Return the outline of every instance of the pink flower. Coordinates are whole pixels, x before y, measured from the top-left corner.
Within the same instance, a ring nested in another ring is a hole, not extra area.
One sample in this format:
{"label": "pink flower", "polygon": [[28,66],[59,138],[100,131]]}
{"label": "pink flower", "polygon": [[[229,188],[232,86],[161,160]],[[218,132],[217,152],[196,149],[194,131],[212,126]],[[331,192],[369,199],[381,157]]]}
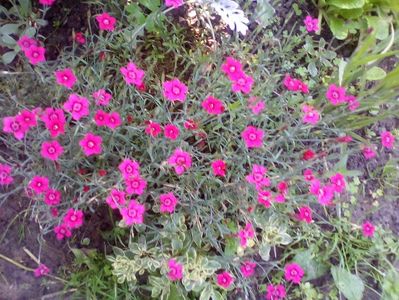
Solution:
{"label": "pink flower", "polygon": [[284,276],[286,280],[292,282],[296,284],[298,284],[301,282],[303,275],[304,277],[304,272],[300,265],[299,265],[295,263],[291,263],[286,265],[284,271],[285,269],[285,273]]}
{"label": "pink flower", "polygon": [[213,161],[211,165],[213,172],[214,176],[219,176],[224,177],[226,174],[226,163],[222,160],[215,160],[217,161]]}
{"label": "pink flower", "polygon": [[190,168],[192,164],[192,160],[191,155],[187,152],[183,151],[183,150],[179,148],[174,150],[173,154],[169,157],[167,163],[171,166],[173,166],[177,175],[181,175]]}
{"label": "pink flower", "polygon": [[137,87],[141,86],[143,83],[143,79],[145,75],[145,74],[144,70],[138,68],[133,62],[129,62],[125,67],[121,67],[120,70],[124,78],[125,82],[129,85],[134,85]]}
{"label": "pink flower", "polygon": [[269,284],[267,287],[267,291],[266,298],[268,300],[277,300],[284,299],[286,296],[286,291],[283,285],[280,284],[276,285]]}
{"label": "pink flower", "polygon": [[277,186],[278,191],[282,193],[282,194],[286,194],[288,190],[288,183],[286,181],[282,181],[278,183]]}
{"label": "pink flower", "polygon": [[234,281],[234,279],[231,274],[226,271],[223,272],[217,275],[216,280],[217,278],[217,285],[225,289],[229,288]]}
{"label": "pink flower", "polygon": [[145,210],[145,206],[133,199],[129,202],[128,207],[120,209],[121,214],[126,225],[138,224],[142,224],[143,222],[143,217]]}
{"label": "pink flower", "polygon": [[52,206],[58,205],[61,201],[61,192],[55,189],[48,189],[45,194],[44,197],[44,201],[47,205]]}
{"label": "pink flower", "polygon": [[112,98],[112,94],[111,94],[104,90],[106,89],[100,89],[98,90],[92,94],[92,95],[95,100],[96,105],[107,106]]}
{"label": "pink flower", "polygon": [[86,43],[86,39],[84,33],[80,32],[77,32],[76,31],[74,40],[78,43],[82,45]]}
{"label": "pink flower", "polygon": [[284,85],[287,90],[292,91],[298,91],[300,89],[299,85],[299,81],[293,78],[289,75],[287,74],[284,79],[283,82]]}
{"label": "pink flower", "polygon": [[265,109],[266,105],[264,101],[261,100],[257,101],[259,100],[255,97],[250,97],[248,101],[248,108],[251,109],[251,110],[254,115],[258,115]]}
{"label": "pink flower", "polygon": [[183,277],[183,265],[178,263],[177,263],[175,259],[170,259],[168,262],[169,271],[167,275],[170,280],[173,281],[177,281],[182,279]]}
{"label": "pink flower", "polygon": [[172,192],[166,194],[162,194],[159,196],[161,205],[160,206],[160,212],[163,213],[167,213],[165,212],[172,213],[173,213],[178,202],[178,200]]}
{"label": "pink flower", "polygon": [[46,141],[45,143],[44,141],[41,147],[41,156],[50,160],[56,161],[62,155],[64,151],[63,147],[60,145],[58,141]]}
{"label": "pink flower", "polygon": [[350,111],[354,111],[355,110],[360,106],[360,102],[356,99],[356,97],[352,95],[348,95],[347,97],[346,95],[346,101],[348,104],[348,108]]}
{"label": "pink flower", "polygon": [[270,179],[266,176],[267,174],[267,168],[263,166],[255,164],[254,163],[252,170],[250,174],[246,176],[246,181],[251,184],[256,185],[255,186],[257,190],[261,190],[263,186],[270,186]]}
{"label": "pink flower", "polygon": [[203,101],[201,105],[203,109],[207,111],[208,114],[215,115],[221,114],[224,112],[225,108],[222,101],[218,99],[211,96],[209,96]]}
{"label": "pink flower", "polygon": [[168,7],[179,8],[177,7],[184,5],[183,0],[165,0],[165,5]]}
{"label": "pink flower", "polygon": [[362,228],[363,235],[366,237],[372,237],[374,236],[375,228],[373,224],[367,221],[363,223]]}
{"label": "pink flower", "polygon": [[255,273],[256,263],[249,261],[247,261],[243,263],[243,264],[240,268],[242,275],[247,278],[248,277],[250,277]]}
{"label": "pink flower", "polygon": [[365,158],[366,159],[368,160],[374,158],[376,155],[376,153],[373,146],[369,147],[363,147],[362,152]]}
{"label": "pink flower", "polygon": [[[37,277],[41,277],[46,275],[50,273],[50,269],[45,265],[44,264],[40,264],[34,271],[34,276]],[[41,2],[45,0],[40,0]]]}
{"label": "pink flower", "polygon": [[75,84],[77,80],[77,79],[72,70],[73,69],[67,68],[66,69],[55,71],[56,82],[60,85],[62,85],[68,88],[68,89],[72,89],[72,88]]}
{"label": "pink flower", "polygon": [[26,110],[22,110],[19,114],[19,120],[24,126],[28,128],[36,126],[37,124],[36,114],[34,112],[24,109]]}
{"label": "pink flower", "polygon": [[274,202],[279,203],[284,203],[286,201],[285,194],[280,193],[280,194],[275,195],[273,199]]}
{"label": "pink flower", "polygon": [[110,31],[114,31],[115,27],[116,19],[108,14],[109,13],[105,12],[101,14],[97,16],[96,15],[96,20],[97,20],[100,30]]}
{"label": "pink flower", "polygon": [[109,195],[106,199],[106,203],[113,209],[116,209],[124,205],[125,205],[126,200],[125,197],[125,192],[121,191],[117,189],[112,189],[110,194]]}
{"label": "pink flower", "polygon": [[84,215],[82,211],[80,210],[76,210],[72,208],[69,208],[67,212],[63,219],[63,223],[69,228],[72,229],[81,227],[83,224],[84,219]]}
{"label": "pink flower", "polygon": [[25,134],[29,129],[24,122],[22,117],[20,115],[16,115],[18,116],[12,117],[13,116],[3,118],[3,131],[6,133],[12,133],[16,139],[21,140],[22,140],[25,135]]}
{"label": "pink flower", "polygon": [[313,176],[313,171],[310,169],[305,169],[303,173],[305,181],[311,181],[315,179],[314,174]]}
{"label": "pink flower", "polygon": [[53,3],[57,0],[39,0],[39,3],[43,5],[47,5],[49,6],[53,5]]}
{"label": "pink flower", "polygon": [[240,240],[240,246],[244,247],[244,249],[247,245],[247,242],[249,238],[254,238],[255,235],[253,227],[251,223],[247,223],[244,229],[243,229],[238,232],[238,236]]}
{"label": "pink flower", "polygon": [[140,173],[140,166],[138,162],[134,160],[126,159],[125,159],[119,164],[118,168],[120,171],[123,177],[126,179],[130,177],[138,176]]}
{"label": "pink flower", "polygon": [[42,115],[41,114],[41,119],[45,124],[47,129],[49,130],[52,137],[56,137],[61,134],[64,134],[65,130],[64,127],[66,122],[64,113],[62,109],[46,108]]}
{"label": "pink flower", "polygon": [[222,72],[226,74],[231,81],[233,81],[239,78],[243,72],[241,63],[237,60],[236,60],[232,57],[227,57],[225,62],[221,67]]}
{"label": "pink flower", "polygon": [[178,101],[179,102],[185,102],[188,89],[186,85],[178,80],[179,79],[175,78],[169,81],[165,81],[163,84],[163,96],[168,100],[172,102]]}
{"label": "pink flower", "polygon": [[184,128],[188,130],[194,130],[198,129],[198,124],[193,120],[189,119],[184,122]]}
{"label": "pink flower", "polygon": [[312,221],[312,211],[310,207],[306,206],[303,206],[299,208],[299,213],[297,215],[298,220],[303,221],[307,223],[311,223]]}
{"label": "pink flower", "polygon": [[31,38],[26,35],[22,35],[24,36],[20,37],[17,43],[19,47],[20,47],[23,52],[27,51],[32,45],[37,46],[37,41]]}
{"label": "pink flower", "polygon": [[310,32],[314,31],[315,32],[319,31],[319,22],[317,18],[312,18],[311,16],[307,16],[304,21],[305,26],[307,31]]}
{"label": "pink flower", "polygon": [[153,137],[155,137],[159,135],[161,133],[162,129],[159,123],[155,122],[150,120],[150,121],[147,122],[147,127],[146,125],[145,133]]}
{"label": "pink flower", "polygon": [[180,131],[178,127],[172,124],[168,124],[164,126],[164,133],[165,137],[172,140],[176,140],[179,137]]}
{"label": "pink flower", "polygon": [[72,116],[72,119],[76,120],[80,120],[81,118],[86,116],[90,114],[89,107],[89,102],[87,98],[79,96],[78,94],[71,94],[68,98],[68,100],[64,103],[63,107],[65,111],[70,112]]}
{"label": "pink flower", "polygon": [[5,164],[1,164],[0,162],[0,186],[3,185],[7,185],[12,183],[14,179],[11,177],[11,173],[12,169],[11,166]]}
{"label": "pink flower", "polygon": [[88,156],[99,154],[101,154],[102,150],[102,137],[100,136],[94,135],[93,133],[89,132],[78,142],[81,147],[85,155]]}
{"label": "pink flower", "polygon": [[320,119],[320,115],[318,111],[312,106],[306,104],[302,106],[302,111],[304,114],[302,120],[304,123],[308,123],[314,125],[318,123]]}
{"label": "pink flower", "polygon": [[342,193],[344,190],[345,192],[346,186],[345,177],[341,174],[340,173],[336,173],[335,175],[330,178],[330,181],[333,187],[335,192],[340,193]]}
{"label": "pink flower", "polygon": [[272,196],[270,191],[264,190],[259,190],[258,193],[258,198],[257,196],[258,203],[262,204],[264,207],[269,208],[271,205],[271,196]]}
{"label": "pink flower", "polygon": [[332,105],[336,106],[346,101],[346,89],[343,87],[336,86],[335,84],[331,84],[328,88],[326,95],[327,99],[329,100]]}
{"label": "pink flower", "polygon": [[247,75],[243,73],[240,73],[234,80],[232,86],[232,91],[235,92],[241,92],[245,94],[249,94],[251,91],[254,81],[252,77]]}
{"label": "pink flower", "polygon": [[335,189],[332,185],[327,185],[322,187],[320,181],[316,179],[313,179],[311,183],[310,189],[310,193],[315,195],[316,197],[317,195],[318,200],[321,205],[329,205],[331,204],[334,197],[334,193]]}
{"label": "pink flower", "polygon": [[29,61],[32,65],[36,65],[39,63],[44,62],[46,61],[45,57],[45,53],[46,49],[43,47],[38,46],[34,45],[31,45],[30,48],[25,51],[25,54]]}
{"label": "pink flower", "polygon": [[65,120],[63,120],[55,119],[46,124],[46,126],[50,133],[51,137],[56,137],[61,134],[64,134],[65,132]]}
{"label": "pink flower", "polygon": [[134,194],[139,195],[143,194],[143,193],[147,186],[147,181],[143,179],[140,175],[136,175],[134,176],[130,176],[126,178],[125,177],[126,191],[129,194]]}
{"label": "pink flower", "polygon": [[259,129],[253,126],[247,126],[245,130],[241,133],[241,137],[243,138],[247,148],[258,148],[262,147],[263,143],[264,133],[262,129]]}
{"label": "pink flower", "polygon": [[56,235],[57,240],[62,240],[62,239],[71,237],[71,230],[64,224],[60,224],[60,225],[55,227],[54,230],[54,231]]}
{"label": "pink flower", "polygon": [[380,136],[381,138],[381,142],[382,146],[383,146],[388,149],[392,149],[394,146],[395,141],[395,137],[393,136],[391,132],[387,131],[383,131]]}
{"label": "pink flower", "polygon": [[118,112],[111,112],[107,114],[105,120],[105,126],[113,130],[120,126],[121,126],[122,122],[120,115]]}
{"label": "pink flower", "polygon": [[47,177],[39,176],[34,176],[30,182],[29,183],[28,188],[33,191],[37,194],[41,194],[45,192],[49,189],[49,180]]}
{"label": "pink flower", "polygon": [[102,110],[97,110],[94,116],[94,121],[97,126],[106,126],[107,123],[108,113]]}

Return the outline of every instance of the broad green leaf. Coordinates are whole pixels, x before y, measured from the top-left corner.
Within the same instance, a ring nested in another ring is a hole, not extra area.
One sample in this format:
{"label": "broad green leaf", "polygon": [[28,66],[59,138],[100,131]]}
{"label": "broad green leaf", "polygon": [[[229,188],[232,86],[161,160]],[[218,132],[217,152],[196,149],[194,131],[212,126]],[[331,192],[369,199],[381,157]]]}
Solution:
{"label": "broad green leaf", "polygon": [[226,238],[226,244],[224,252],[226,256],[234,256],[236,253],[238,245],[238,240],[235,238],[230,237]]}
{"label": "broad green leaf", "polygon": [[14,34],[18,32],[19,25],[17,24],[4,24],[0,29],[0,33],[3,34],[7,35]]}
{"label": "broad green leaf", "polygon": [[318,73],[318,70],[314,62],[312,62],[314,61],[310,62],[308,66],[308,70],[310,74],[312,77],[316,77]]}
{"label": "broad green leaf", "polygon": [[202,291],[200,295],[199,300],[207,300],[211,299],[213,290],[211,284],[208,283],[204,289]]}
{"label": "broad green leaf", "polygon": [[330,16],[328,19],[328,22],[331,30],[336,38],[342,40],[346,39],[346,38],[348,35],[348,29],[343,20],[335,17]]}
{"label": "broad green leaf", "polygon": [[328,269],[326,265],[321,263],[316,262],[312,254],[311,250],[305,250],[307,251],[300,252],[296,254],[293,260],[299,264],[301,265],[305,272],[305,281],[306,281],[318,278],[326,273]]}
{"label": "broad green leaf", "polygon": [[338,7],[342,9],[351,9],[362,8],[365,4],[365,0],[326,0],[326,3],[330,5],[332,5]]}
{"label": "broad green leaf", "polygon": [[270,256],[271,246],[266,244],[261,244],[261,246],[259,248],[259,254],[264,261],[268,261],[270,258]]}
{"label": "broad green leaf", "polygon": [[275,14],[275,10],[271,4],[270,5],[269,0],[259,0],[261,1],[257,1],[256,14],[256,18],[260,24],[260,25],[264,27],[268,26],[271,22],[272,19]]}
{"label": "broad green leaf", "polygon": [[16,45],[16,41],[9,35],[5,34],[3,35],[2,36],[2,41],[7,44],[11,46],[12,46]]}
{"label": "broad green leaf", "polygon": [[360,300],[363,298],[364,286],[363,281],[356,275],[352,274],[346,270],[338,267],[332,266],[331,269],[331,273],[333,277],[335,283],[340,292],[349,300]]}
{"label": "broad green leaf", "polygon": [[126,6],[126,10],[129,15],[129,17],[133,18],[134,22],[138,25],[141,25],[145,23],[146,22],[146,18],[142,11],[138,5],[137,3],[132,3]]}
{"label": "broad green leaf", "polygon": [[6,63],[6,65],[11,63],[14,59],[17,53],[14,51],[10,51],[5,53],[2,55],[2,60],[5,65]]}
{"label": "broad green leaf", "polygon": [[161,4],[160,1],[161,0],[139,0],[140,4],[141,4],[153,12],[159,9]]}
{"label": "broad green leaf", "polygon": [[387,38],[389,34],[389,29],[390,25],[389,18],[383,18],[375,16],[368,16],[367,19],[368,27],[373,29],[375,33],[375,35],[379,40],[383,40]]}
{"label": "broad green leaf", "polygon": [[381,68],[376,66],[372,68],[368,70],[367,69],[366,75],[366,79],[371,81],[380,80],[386,77],[386,72]]}

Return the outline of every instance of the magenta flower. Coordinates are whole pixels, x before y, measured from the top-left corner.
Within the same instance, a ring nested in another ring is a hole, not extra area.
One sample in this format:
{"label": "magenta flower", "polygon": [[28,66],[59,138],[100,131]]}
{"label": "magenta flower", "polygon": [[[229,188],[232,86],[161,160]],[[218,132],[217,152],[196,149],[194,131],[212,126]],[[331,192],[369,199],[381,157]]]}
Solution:
{"label": "magenta flower", "polygon": [[14,117],[13,116],[5,117],[3,119],[3,131],[6,133],[12,133],[16,139],[21,140],[23,139],[26,133],[29,129],[26,125],[23,120],[23,117],[20,115],[18,115]]}
{"label": "magenta flower", "polygon": [[75,84],[77,80],[77,79],[72,70],[73,69],[67,68],[66,69],[55,71],[54,76],[55,74],[56,80],[56,82],[60,85],[62,85],[69,89],[73,89],[72,88]]}
{"label": "magenta flower", "polygon": [[72,119],[77,120],[79,120],[83,117],[88,116],[90,112],[89,109],[89,102],[87,98],[79,96],[78,94],[71,94],[68,98],[68,100],[64,103],[63,107],[65,111],[70,112],[72,116]]}
{"label": "magenta flower", "polygon": [[20,37],[17,43],[21,50],[25,52],[26,51],[33,45],[33,46],[37,46],[37,41],[35,39],[31,38],[26,35],[22,35],[24,36]]}
{"label": "magenta flower", "polygon": [[267,168],[263,166],[255,164],[254,163],[252,170],[250,174],[246,176],[246,181],[249,183],[253,184],[257,190],[261,190],[262,188],[266,186],[266,187],[270,186],[270,179],[266,176],[267,174]]}
{"label": "magenta flower", "polygon": [[314,125],[318,123],[320,119],[320,115],[318,111],[313,107],[309,105],[303,105],[302,107],[302,111],[304,114],[302,120],[304,123],[308,123]]}
{"label": "magenta flower", "polygon": [[346,101],[348,104],[348,109],[351,111],[353,111],[357,109],[360,105],[360,103],[355,96],[351,95],[347,95],[349,96],[346,96]]}
{"label": "magenta flower", "polygon": [[262,204],[265,208],[269,208],[271,205],[271,199],[272,195],[270,191],[266,190],[259,190],[258,193],[257,199],[258,203]]}
{"label": "magenta flower", "polygon": [[64,128],[66,122],[64,113],[62,109],[56,109],[49,107],[51,108],[46,108],[42,115],[41,116],[41,120],[45,123],[46,127],[49,131],[52,137],[56,137],[61,134],[64,134],[65,130]]}
{"label": "magenta flower", "polygon": [[145,210],[145,206],[133,199],[129,202],[128,207],[120,209],[121,214],[126,225],[138,224],[142,224],[143,222],[143,217]]}
{"label": "magenta flower", "polygon": [[111,112],[107,114],[105,120],[105,126],[113,130],[122,125],[122,120],[119,113],[117,112]]}
{"label": "magenta flower", "polygon": [[374,158],[376,155],[376,153],[373,146],[369,147],[363,147],[362,151],[363,155],[367,161],[368,160]]}
{"label": "magenta flower", "polygon": [[335,189],[332,185],[321,186],[320,181],[316,179],[315,179],[311,182],[310,191],[311,193],[317,196],[318,200],[320,204],[326,206],[332,204],[332,201],[334,197],[334,193]]}
{"label": "magenta flower", "polygon": [[57,136],[65,133],[65,120],[57,119],[53,120],[52,120],[47,123],[46,126],[50,133],[51,137],[55,138]]}
{"label": "magenta flower", "polygon": [[171,140],[175,140],[179,137],[180,131],[178,127],[172,124],[168,124],[164,126],[164,133],[165,137]]}
{"label": "magenta flower", "polygon": [[317,18],[312,18],[311,16],[307,16],[304,20],[304,23],[308,32],[315,32],[319,31],[319,22]]}
{"label": "magenta flower", "polygon": [[46,192],[49,188],[49,180],[47,177],[41,176],[34,176],[28,185],[28,188],[37,194],[41,194]]}
{"label": "magenta flower", "polygon": [[39,2],[40,4],[49,6],[53,5],[56,0],[39,0]]}
{"label": "magenta flower", "polygon": [[58,141],[46,141],[45,143],[44,141],[41,147],[41,156],[50,160],[56,161],[62,155],[64,151],[63,147],[60,145]]}
{"label": "magenta flower", "polygon": [[129,194],[134,194],[139,195],[143,194],[143,193],[147,186],[147,181],[143,179],[140,175],[136,175],[134,176],[130,176],[126,178],[125,177],[126,191]]}
{"label": "magenta flower", "polygon": [[243,73],[239,74],[236,79],[234,79],[232,86],[232,91],[235,92],[241,92],[245,94],[249,94],[251,91],[254,81],[252,77],[247,75]]}
{"label": "magenta flower", "polygon": [[184,4],[183,0],[165,0],[165,4],[168,8],[169,7],[177,8],[183,5]]}
{"label": "magenta flower", "polygon": [[[40,264],[34,271],[34,276],[37,277],[41,277],[46,275],[50,273],[50,269],[45,265],[44,264]],[[42,1],[44,0],[39,0]]]}
{"label": "magenta flower", "polygon": [[255,273],[256,263],[249,261],[247,261],[243,263],[240,268],[242,275],[247,278],[252,276]]}
{"label": "magenta flower", "polygon": [[151,120],[147,122],[147,127],[146,125],[145,133],[153,137],[155,137],[159,135],[161,133],[162,129],[160,124]]}
{"label": "magenta flower", "polygon": [[182,279],[183,277],[183,265],[179,263],[177,263],[175,259],[171,259],[168,261],[168,265],[169,271],[167,274],[169,280],[173,281],[177,281]]}
{"label": "magenta flower", "polygon": [[0,162],[0,186],[2,185],[6,185],[11,184],[14,180],[12,176],[11,175],[12,170],[11,166],[5,164],[1,164]]}
{"label": "magenta flower", "polygon": [[336,86],[335,84],[331,84],[328,88],[326,95],[327,99],[329,100],[332,105],[336,106],[345,102],[346,102],[346,89],[343,87]]}
{"label": "magenta flower", "polygon": [[189,119],[184,122],[184,128],[188,130],[194,130],[198,129],[198,124],[193,120]]}
{"label": "magenta flower", "polygon": [[106,199],[106,203],[113,209],[115,209],[119,208],[124,205],[125,205],[126,200],[125,197],[125,192],[121,191],[117,189],[112,189],[110,194],[109,195]]}
{"label": "magenta flower", "polygon": [[226,174],[226,163],[222,160],[214,160],[211,165],[214,176],[219,176],[224,177]]}
{"label": "magenta flower", "polygon": [[110,31],[114,31],[115,27],[116,19],[108,14],[109,13],[105,12],[101,14],[97,16],[96,15],[96,20],[98,23],[100,30]]}
{"label": "magenta flower", "polygon": [[303,221],[307,223],[311,223],[312,221],[312,211],[310,207],[306,206],[303,206],[299,208],[299,211],[297,215],[298,220]]}
{"label": "magenta flower", "polygon": [[373,224],[367,221],[363,223],[362,228],[362,232],[365,237],[372,237],[374,236],[375,228]]}
{"label": "magenta flower", "polygon": [[64,240],[62,239],[67,238],[71,237],[72,234],[70,229],[64,224],[60,224],[60,225],[55,227],[54,230],[54,231],[56,235],[57,240]]}
{"label": "magenta flower", "polygon": [[238,236],[240,240],[240,247],[241,245],[244,249],[247,245],[248,238],[249,239],[250,239],[254,238],[255,234],[253,227],[251,223],[247,223],[244,229],[242,229],[238,232]]}
{"label": "magenta flower", "polygon": [[173,153],[168,159],[167,163],[171,166],[173,166],[177,175],[181,175],[190,168],[191,168],[192,163],[192,159],[190,154],[178,148]]}
{"label": "magenta flower", "polygon": [[315,179],[314,174],[313,176],[313,171],[310,169],[305,169],[303,173],[305,181],[309,181],[310,182]]}
{"label": "magenta flower", "polygon": [[163,213],[173,213],[178,202],[178,200],[175,195],[171,192],[170,193],[162,194],[159,196],[161,205],[160,206],[160,212]]}
{"label": "magenta flower", "polygon": [[277,300],[284,299],[286,296],[286,291],[284,286],[280,284],[276,285],[270,284],[267,286],[267,290],[266,299],[269,300]]}
{"label": "magenta flower", "polygon": [[61,192],[55,189],[48,189],[45,193],[44,197],[44,201],[47,205],[52,206],[58,205],[61,201]]}
{"label": "magenta flower", "polygon": [[95,100],[96,105],[107,106],[112,98],[112,94],[111,94],[104,90],[106,89],[100,89],[98,90],[92,94],[92,95]]}
{"label": "magenta flower", "polygon": [[208,113],[212,115],[218,115],[223,113],[225,109],[223,102],[220,100],[211,96],[209,96],[203,101],[201,105],[204,110]]}
{"label": "magenta flower", "polygon": [[172,102],[178,101],[179,102],[185,102],[188,90],[187,86],[183,83],[178,80],[180,79],[175,78],[169,81],[165,81],[163,84],[163,96],[168,100]]}
{"label": "magenta flower", "polygon": [[106,126],[107,123],[108,113],[102,110],[97,110],[94,116],[94,121],[97,126]]}
{"label": "magenta flower", "polygon": [[124,178],[126,179],[130,177],[138,176],[140,173],[140,166],[138,162],[134,160],[126,159],[125,159],[119,164],[118,168]]}
{"label": "magenta flower", "polygon": [[258,148],[262,147],[263,143],[264,133],[262,129],[257,128],[253,126],[247,126],[245,130],[241,133],[241,137],[243,138],[247,148]]}
{"label": "magenta flower", "polygon": [[393,136],[391,132],[387,131],[383,131],[380,136],[381,138],[381,142],[382,146],[388,149],[392,149],[394,146],[395,141],[395,137]]}
{"label": "magenta flower", "polygon": [[241,77],[242,73],[243,75],[242,64],[237,60],[236,60],[232,57],[227,57],[225,62],[221,67],[222,72],[225,73],[228,78],[232,81],[234,81]]}
{"label": "magenta flower", "polygon": [[82,45],[86,43],[86,39],[84,33],[80,32],[76,32],[75,35],[74,40],[78,43]]}
{"label": "magenta flower", "polygon": [[287,90],[292,91],[298,91],[299,89],[299,82],[300,81],[296,80],[289,75],[287,74],[285,77],[283,81],[283,84]]}
{"label": "magenta flower", "polygon": [[44,62],[46,61],[45,57],[45,53],[46,49],[43,47],[38,46],[34,45],[31,45],[30,48],[25,51],[25,54],[29,61],[32,65],[36,65],[39,63]]}
{"label": "magenta flower", "polygon": [[286,280],[292,282],[296,284],[298,284],[301,282],[303,275],[304,277],[304,272],[300,265],[299,265],[295,263],[291,263],[286,265],[284,271],[285,269],[285,273],[284,276]]}
{"label": "magenta flower", "polygon": [[219,286],[225,289],[227,289],[233,284],[234,280],[234,279],[231,274],[226,271],[224,271],[216,276],[216,281]]}
{"label": "magenta flower", "polygon": [[20,112],[18,116],[19,116],[19,121],[27,128],[29,128],[37,126],[37,121],[36,114],[33,112],[25,109]]}
{"label": "magenta flower", "polygon": [[250,97],[248,100],[248,107],[252,112],[254,115],[258,115],[265,109],[266,105],[264,101],[256,99],[258,98],[256,97]]}
{"label": "magenta flower", "polygon": [[340,193],[342,193],[344,190],[345,192],[346,186],[345,177],[341,174],[340,173],[336,173],[334,176],[330,177],[330,181],[333,187],[335,192]]}
{"label": "magenta flower", "polygon": [[143,83],[143,79],[145,75],[145,74],[144,70],[138,68],[133,62],[129,62],[125,67],[121,67],[120,70],[124,78],[125,82],[129,85],[135,85],[136,87],[140,87]]}
{"label": "magenta flower", "polygon": [[76,210],[72,208],[69,208],[67,212],[63,219],[63,224],[69,228],[71,229],[78,228],[82,226],[84,221],[84,216],[83,211],[79,210]]}
{"label": "magenta flower", "polygon": [[94,155],[101,154],[102,150],[102,137],[100,136],[94,135],[93,133],[89,132],[78,142],[81,147],[85,155],[88,156]]}

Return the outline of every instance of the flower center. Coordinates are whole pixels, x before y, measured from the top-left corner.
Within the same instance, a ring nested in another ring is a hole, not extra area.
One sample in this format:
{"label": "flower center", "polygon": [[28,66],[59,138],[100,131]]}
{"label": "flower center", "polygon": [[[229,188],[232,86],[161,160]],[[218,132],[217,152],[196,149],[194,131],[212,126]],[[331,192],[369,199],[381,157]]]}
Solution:
{"label": "flower center", "polygon": [[49,155],[50,154],[54,154],[55,152],[55,148],[53,147],[49,147],[48,150]]}
{"label": "flower center", "polygon": [[178,165],[184,165],[186,162],[185,158],[180,156],[180,157],[177,158],[176,161]]}
{"label": "flower center", "polygon": [[239,81],[237,81],[239,85],[245,85],[245,79],[241,78],[239,79],[237,80]]}
{"label": "flower center", "polygon": [[170,206],[171,205],[171,201],[170,198],[168,198],[164,200],[164,204],[167,206]]}
{"label": "flower center", "polygon": [[129,164],[125,169],[126,172],[128,173],[132,173],[133,169]]}
{"label": "flower center", "polygon": [[70,218],[71,221],[75,222],[77,219],[76,215],[72,215]]}
{"label": "flower center", "polygon": [[89,141],[87,144],[87,145],[89,148],[93,148],[95,144],[94,143],[93,141]]}
{"label": "flower center", "polygon": [[131,184],[132,187],[134,188],[138,188],[140,184],[139,183],[138,181],[133,181]]}
{"label": "flower center", "polygon": [[58,130],[59,128],[58,124],[54,124],[53,126],[53,130]]}
{"label": "flower center", "polygon": [[54,200],[55,198],[55,196],[52,192],[49,196],[50,201],[51,200]]}
{"label": "flower center", "polygon": [[37,182],[36,186],[40,188],[42,185],[42,183],[41,182]]}
{"label": "flower center", "polygon": [[132,209],[131,209],[128,211],[128,215],[131,217],[136,217],[137,214],[136,210]]}
{"label": "flower center", "polygon": [[82,108],[82,104],[80,103],[74,103],[73,106],[73,110],[79,112]]}
{"label": "flower center", "polygon": [[255,133],[250,133],[249,135],[249,139],[252,141],[256,140],[257,137]]}
{"label": "flower center", "polygon": [[129,71],[128,73],[128,77],[134,79],[136,79],[136,73],[133,71]]}
{"label": "flower center", "polygon": [[68,81],[69,77],[65,75],[64,74],[63,79],[64,81]]}
{"label": "flower center", "polygon": [[39,53],[37,52],[33,52],[32,56],[35,58],[39,57]]}
{"label": "flower center", "polygon": [[30,44],[28,41],[24,41],[23,44],[24,47],[27,48],[31,45]]}
{"label": "flower center", "polygon": [[13,122],[11,125],[12,130],[15,131],[19,131],[20,129],[20,124],[16,122]]}
{"label": "flower center", "polygon": [[181,93],[181,89],[178,87],[174,86],[172,89],[173,94],[178,95]]}
{"label": "flower center", "polygon": [[7,178],[8,174],[4,171],[0,171],[0,179],[4,179]]}
{"label": "flower center", "polygon": [[260,173],[255,173],[253,176],[255,181],[258,182],[262,180],[263,179],[263,175]]}
{"label": "flower center", "polygon": [[333,93],[332,91],[332,96],[334,99],[338,99],[339,97],[339,93],[335,91]]}
{"label": "flower center", "polygon": [[234,72],[236,71],[236,67],[234,66],[230,66],[229,71],[233,73]]}
{"label": "flower center", "polygon": [[110,24],[110,21],[108,19],[104,19],[103,22],[103,24],[108,25]]}

